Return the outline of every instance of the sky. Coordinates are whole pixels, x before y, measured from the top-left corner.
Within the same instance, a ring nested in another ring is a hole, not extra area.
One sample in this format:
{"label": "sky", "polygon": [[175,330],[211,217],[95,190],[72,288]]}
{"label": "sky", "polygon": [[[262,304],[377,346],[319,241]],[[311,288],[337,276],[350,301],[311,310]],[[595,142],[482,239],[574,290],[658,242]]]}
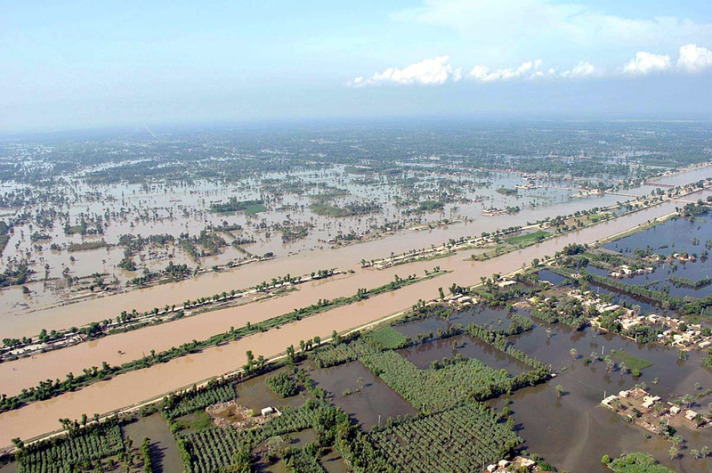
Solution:
{"label": "sky", "polygon": [[289,120],[433,116],[558,116],[579,117],[712,118],[712,2],[701,0],[554,1],[550,0],[412,0],[343,2],[330,0],[134,1],[0,0],[0,132],[56,130],[93,127],[222,121]]}

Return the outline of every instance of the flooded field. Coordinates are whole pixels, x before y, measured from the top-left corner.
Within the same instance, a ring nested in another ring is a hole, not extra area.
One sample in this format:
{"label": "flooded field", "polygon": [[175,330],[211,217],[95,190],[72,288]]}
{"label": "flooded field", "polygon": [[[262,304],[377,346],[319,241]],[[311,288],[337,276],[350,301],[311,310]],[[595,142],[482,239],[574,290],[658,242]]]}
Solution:
{"label": "flooded field", "polygon": [[[693,392],[695,383],[700,383],[704,390],[711,387],[709,373],[700,366],[700,354],[693,352],[685,361],[678,359],[677,350],[665,348],[655,344],[642,345],[611,334],[599,334],[593,329],[575,331],[557,326],[538,326],[531,332],[511,338],[516,347],[546,363],[551,363],[558,374],[557,378],[546,385],[523,389],[510,397],[512,410],[528,450],[542,455],[548,462],[570,471],[608,471],[600,462],[602,455],[608,454],[612,457],[627,451],[642,451],[654,454],[658,460],[679,472],[707,471],[710,460],[694,460],[687,454],[680,460],[671,461],[666,454],[671,444],[656,436],[649,437],[644,429],[627,423],[622,418],[599,404],[605,396],[644,382],[650,392],[668,399],[672,396]],[[624,351],[649,361],[653,365],[644,369],[640,378],[615,371],[609,372],[600,360],[587,366],[582,359],[592,353],[610,353],[611,350]],[[680,427],[687,449],[699,449],[703,446],[712,444],[712,430]],[[553,384],[562,385],[566,393],[558,399]],[[570,353],[571,348],[577,349],[578,356],[574,360]],[[499,400],[494,405],[503,406],[503,401]]]}
{"label": "flooded field", "polygon": [[[22,208],[39,218],[18,221],[10,238],[0,269],[4,269],[8,261],[21,261],[28,254],[28,267],[36,273],[30,292],[3,298],[2,312],[21,312],[59,303],[68,298],[103,292],[77,284],[85,277],[95,286],[108,286],[111,291],[119,290],[132,279],[163,270],[168,263],[207,268],[243,263],[255,256],[273,254],[282,257],[392,233],[393,229],[438,226],[444,221],[460,222],[482,218],[483,209],[526,208],[530,210],[556,207],[561,214],[567,204],[579,203],[584,197],[572,197],[578,190],[578,183],[572,179],[540,176],[527,180],[517,173],[472,171],[458,174],[457,179],[449,172],[430,167],[411,169],[404,167],[400,175],[366,181],[364,176],[337,165],[317,170],[295,170],[287,173],[266,172],[230,183],[199,179],[187,183],[115,184],[87,183],[84,176],[68,176],[68,183],[49,190],[8,181],[0,186],[0,202],[15,202],[17,194],[27,192],[35,197]],[[254,211],[214,211],[221,205],[229,205],[230,198],[240,202],[256,202]],[[512,189],[524,182],[533,187],[510,195],[496,191],[503,188]],[[419,210],[420,200],[429,196],[435,207]],[[599,206],[614,199],[608,198],[589,198]],[[418,196],[402,199],[416,189]],[[136,235],[150,240],[136,243]],[[442,199],[443,188],[450,194]]]}
{"label": "flooded field", "polygon": [[422,370],[430,368],[433,362],[459,355],[468,358],[478,359],[488,366],[497,369],[505,369],[512,375],[520,374],[530,370],[527,366],[506,354],[496,349],[476,338],[466,335],[461,335],[446,339],[417,345],[412,347],[399,350],[399,354]]}
{"label": "flooded field", "polygon": [[[667,258],[667,260],[655,265],[655,271],[649,274],[626,277],[624,283],[649,287],[650,289],[666,291],[673,297],[690,297],[703,298],[712,294],[712,281],[707,282],[712,276],[712,262],[708,257],[710,248],[712,248],[712,215],[705,213],[693,218],[677,218],[605,245],[604,248],[625,255],[633,254],[636,250]],[[595,268],[590,271],[605,276],[609,276],[605,271]],[[694,260],[686,260],[685,255],[694,258]],[[677,260],[674,255],[684,255]]]}
{"label": "flooded field", "polygon": [[489,328],[500,330],[505,330],[509,328],[511,322],[510,313],[507,308],[474,306],[475,307],[459,311],[446,319],[430,318],[408,322],[395,326],[396,330],[408,337],[415,339],[418,335],[433,334],[439,331],[445,331],[456,325],[466,326],[472,323]]}
{"label": "flooded field", "polygon": [[[397,253],[441,244],[449,239],[475,235],[495,230],[572,212],[578,210],[614,204],[617,197],[612,195],[572,201],[568,203],[533,209],[525,215],[482,217],[474,221],[450,224],[444,227],[421,231],[401,230],[382,239],[336,249],[315,248],[311,251],[290,255],[279,254],[275,260],[252,264],[242,268],[215,273],[211,272],[189,280],[123,293],[56,307],[61,301],[42,301],[22,293],[21,288],[2,289],[2,303],[16,305],[0,311],[0,321],[7,323],[9,336],[22,336],[38,333],[42,328],[57,329],[68,328],[107,318],[114,318],[123,310],[134,310],[143,311],[169,304],[179,304],[188,299],[194,299],[234,289],[246,288],[285,274],[301,275],[323,268],[325,260],[329,262],[328,266],[343,269],[355,268],[362,259],[370,260],[388,256],[392,252]],[[40,284],[35,283],[28,286],[34,291],[41,291]],[[29,300],[36,300],[31,307],[22,305]],[[110,297],[111,303],[107,303],[106,297]],[[52,308],[42,308],[51,304]]]}
{"label": "flooded field", "polygon": [[238,404],[258,412],[263,408],[270,406],[274,407],[289,406],[298,407],[304,403],[306,399],[306,393],[302,390],[297,395],[286,398],[283,398],[277,395],[266,385],[265,380],[266,376],[273,376],[281,372],[285,372],[286,368],[270,373],[271,374],[252,378],[238,384],[236,390]]}
{"label": "flooded field", "polygon": [[346,473],[349,471],[344,461],[344,460],[338,452],[332,451],[320,459],[320,465],[325,469],[327,473]]}
{"label": "flooded field", "polygon": [[[467,253],[439,260],[438,264],[452,273],[361,302],[353,307],[347,306],[285,326],[278,330],[256,335],[161,365],[120,376],[74,393],[61,396],[50,401],[39,402],[19,410],[0,414],[1,436],[0,443],[7,444],[12,437],[28,438],[56,428],[55,419],[61,417],[78,417],[85,412],[105,412],[138,402],[208,377],[223,374],[243,364],[245,351],[250,350],[268,357],[276,355],[296,340],[307,339],[319,334],[322,338],[328,337],[332,330],[342,331],[369,322],[411,306],[414,301],[424,297],[437,297],[437,287],[448,287],[452,284],[477,284],[481,276],[517,270],[533,258],[553,254],[571,242],[593,242],[606,236],[626,230],[652,218],[665,215],[674,210],[675,203],[669,203],[609,222],[520,251],[511,253],[485,262],[466,261]],[[10,381],[6,390],[11,391],[33,384],[33,379],[46,379],[49,372],[53,378],[59,366],[62,371],[79,370],[91,364],[90,360],[118,362],[117,350],[122,349],[136,357],[160,343],[170,345],[193,338],[193,331],[176,330],[174,338],[167,330],[193,320],[210,333],[228,330],[231,325],[239,325],[233,315],[244,311],[244,320],[258,321],[258,314],[240,307],[205,315],[214,316],[216,322],[208,324],[205,319],[193,318],[178,321],[161,328],[161,336],[145,335],[151,328],[121,335],[139,338],[134,346],[109,346],[89,358],[70,355],[75,348],[83,350],[87,344],[42,355],[54,360],[52,365],[45,363],[35,369],[13,369],[17,363],[30,365],[32,358],[0,365],[0,369]],[[410,264],[407,272],[421,272],[425,269],[432,269],[432,262]],[[266,303],[286,303],[291,311],[294,307],[289,301],[290,295]],[[98,348],[117,339],[113,336],[97,342],[94,346]],[[353,292],[361,285],[357,282],[352,287]],[[43,366],[53,368],[44,373]]]}
{"label": "flooded field", "polygon": [[[605,194],[584,198],[574,198],[536,207],[518,214],[487,217],[480,216],[461,220],[450,218],[450,224],[420,231],[400,229],[382,234],[383,238],[349,246],[333,249],[323,245],[315,246],[303,251],[287,253],[277,251],[275,259],[249,265],[243,268],[206,273],[188,280],[115,295],[101,293],[97,299],[91,292],[85,294],[90,300],[78,299],[77,303],[56,306],[64,301],[48,293],[44,295],[50,286],[40,282],[27,284],[31,292],[25,295],[20,287],[0,289],[1,299],[0,321],[7,327],[7,336],[25,336],[38,333],[42,329],[63,329],[117,316],[123,310],[145,311],[166,305],[179,304],[188,299],[195,299],[234,289],[246,288],[285,274],[300,275],[321,269],[326,257],[330,267],[345,269],[357,267],[358,261],[381,258],[387,255],[441,244],[449,240],[474,235],[576,212],[614,204],[621,199],[619,195]],[[690,182],[708,175],[707,169],[696,169],[683,174]],[[105,261],[104,255],[89,255],[83,252],[75,257],[90,262]],[[625,190],[632,196],[647,192],[645,187]],[[205,262],[202,267],[211,268],[216,262]],[[92,268],[90,274],[103,271],[99,268]],[[181,263],[175,258],[174,264]],[[517,197],[504,197],[511,200]],[[13,238],[19,237],[17,231]],[[494,192],[500,198],[502,194]]]}
{"label": "flooded field", "polygon": [[385,383],[359,362],[355,361],[344,365],[322,369],[316,368],[308,374],[318,385],[333,395],[333,402],[351,416],[363,429],[367,430],[373,426],[386,423],[390,417],[394,419],[407,415],[413,415],[418,412],[406,401],[396,393]]}
{"label": "flooded field", "polygon": [[545,281],[549,282],[554,285],[561,285],[571,281],[569,279],[550,270],[545,269],[537,273],[539,281]]}
{"label": "flooded field", "polygon": [[182,471],[183,465],[177,446],[168,426],[159,414],[154,414],[147,417],[141,417],[133,423],[123,426],[122,428],[125,438],[129,438],[133,441],[133,445],[138,446],[146,436],[151,439],[151,456],[153,463],[154,472],[159,473],[170,473]]}

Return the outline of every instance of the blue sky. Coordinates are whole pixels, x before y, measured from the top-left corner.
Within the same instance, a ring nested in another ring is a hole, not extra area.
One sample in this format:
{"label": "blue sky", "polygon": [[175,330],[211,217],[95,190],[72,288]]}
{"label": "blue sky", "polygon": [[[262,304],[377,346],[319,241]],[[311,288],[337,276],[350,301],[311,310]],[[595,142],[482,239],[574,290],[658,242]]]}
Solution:
{"label": "blue sky", "polygon": [[107,1],[0,1],[0,131],[12,131],[218,120],[239,120],[488,114],[519,115],[707,117],[712,109],[712,8],[708,1],[625,1],[567,2],[544,0],[438,0],[337,2],[333,1]]}

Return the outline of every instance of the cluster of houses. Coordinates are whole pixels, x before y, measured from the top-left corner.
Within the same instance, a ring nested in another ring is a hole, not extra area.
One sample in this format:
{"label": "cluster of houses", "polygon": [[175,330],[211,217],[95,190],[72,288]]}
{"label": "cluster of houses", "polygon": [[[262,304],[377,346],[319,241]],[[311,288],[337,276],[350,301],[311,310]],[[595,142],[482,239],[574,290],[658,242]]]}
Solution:
{"label": "cluster of houses", "polygon": [[682,262],[694,262],[696,261],[696,257],[694,254],[690,255],[685,253],[675,253],[670,257],[672,258]]}
{"label": "cluster of houses", "polygon": [[449,296],[447,296],[442,300],[447,304],[459,307],[468,307],[474,305],[478,303],[477,299],[473,298],[473,297],[461,294],[456,294]]}
{"label": "cluster of houses", "polygon": [[537,189],[545,187],[542,185],[538,185],[531,181],[526,184],[519,184],[515,186],[516,189],[529,190]]}
{"label": "cluster of houses", "polygon": [[[581,300],[585,307],[593,306],[599,314],[610,312],[620,312],[617,319],[625,332],[636,326],[648,325],[665,327],[663,331],[657,337],[660,343],[688,350],[698,348],[703,350],[712,346],[712,336],[704,334],[701,324],[688,324],[681,320],[674,317],[653,314],[647,315],[641,315],[632,310],[616,304],[608,304],[589,291],[583,292],[572,290],[568,296]],[[595,317],[590,321],[592,326],[599,326],[599,318]]]}
{"label": "cluster of houses", "polygon": [[376,269],[380,270],[401,264],[404,264],[420,258],[444,256],[455,250],[442,245],[437,247],[404,253],[399,255],[370,262],[365,262],[365,266],[370,266]]}
{"label": "cluster of houses", "polygon": [[622,416],[627,417],[638,425],[653,433],[660,433],[660,419],[672,420],[682,414],[684,418],[684,423],[696,428],[706,424],[709,420],[693,410],[685,408],[683,413],[683,408],[670,402],[663,402],[659,396],[652,395],[643,389],[637,387],[629,390],[622,390],[616,395],[611,395],[604,398],[601,404]]}
{"label": "cluster of houses", "polygon": [[626,277],[633,277],[637,275],[649,274],[654,272],[654,267],[649,267],[638,269],[632,269],[627,265],[620,265],[615,271],[611,271],[608,276],[620,279]]}
{"label": "cluster of houses", "polygon": [[491,208],[483,209],[482,212],[484,216],[491,216],[506,215],[509,213],[507,209],[503,209],[492,207]]}
{"label": "cluster of houses", "polygon": [[669,342],[670,345],[689,349],[696,348],[705,349],[712,346],[712,336],[704,336],[701,324],[688,324],[681,320],[673,317],[652,314],[645,317],[646,322],[665,326],[666,330],[657,336],[660,342]]}
{"label": "cluster of houses", "polygon": [[[686,253],[675,253],[670,256],[670,260],[677,260],[683,262],[695,262],[697,258],[694,254],[690,255]],[[666,260],[665,256],[658,254],[653,254],[646,259],[656,263]]]}
{"label": "cluster of houses", "polygon": [[583,197],[594,196],[603,194],[602,190],[598,188],[579,188],[579,192],[576,193],[571,195],[571,197]]}

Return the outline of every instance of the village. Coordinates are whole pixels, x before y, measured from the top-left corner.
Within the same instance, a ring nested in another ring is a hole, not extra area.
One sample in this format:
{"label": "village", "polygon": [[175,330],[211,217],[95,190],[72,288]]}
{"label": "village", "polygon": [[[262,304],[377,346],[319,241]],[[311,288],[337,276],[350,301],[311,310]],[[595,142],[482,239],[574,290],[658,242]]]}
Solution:
{"label": "village", "polygon": [[608,396],[600,403],[623,417],[629,422],[633,423],[657,435],[665,435],[670,436],[670,432],[674,432],[670,427],[676,428],[681,427],[698,428],[710,426],[710,419],[708,415],[704,415],[694,410],[682,407],[682,399],[676,403],[663,401],[660,396],[653,395],[639,387],[627,390],[623,390],[616,394]]}
{"label": "village", "polygon": [[[677,348],[681,350],[706,349],[712,346],[712,334],[708,328],[703,328],[701,324],[693,323],[688,323],[676,317],[654,314],[642,315],[636,310],[607,302],[591,291],[582,291],[578,289],[571,289],[564,294],[581,302],[582,306],[587,309],[590,314],[592,310],[596,314],[587,321],[590,325],[601,330],[610,330],[610,315],[615,313],[615,322],[620,324],[620,335],[636,340],[635,336],[628,335],[634,327],[650,327],[657,330],[656,341],[661,344]],[[548,297],[535,297],[527,301],[534,306],[540,306],[549,301]],[[602,326],[605,317],[607,327]],[[574,273],[573,277],[580,276]]]}

